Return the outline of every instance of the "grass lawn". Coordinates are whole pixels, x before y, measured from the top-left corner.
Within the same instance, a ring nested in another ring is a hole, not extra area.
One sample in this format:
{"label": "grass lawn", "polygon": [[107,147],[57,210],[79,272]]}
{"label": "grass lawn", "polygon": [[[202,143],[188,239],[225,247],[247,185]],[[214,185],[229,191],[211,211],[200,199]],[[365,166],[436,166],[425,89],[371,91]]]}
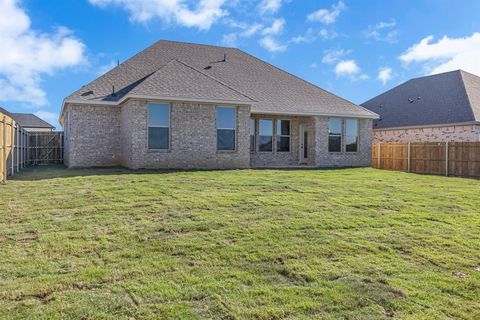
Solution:
{"label": "grass lawn", "polygon": [[323,170],[257,170],[166,172],[135,172],[119,169],[69,170],[59,167],[28,169],[0,188],[0,318],[69,319],[312,319],[480,319],[480,180],[417,175],[368,169]]}

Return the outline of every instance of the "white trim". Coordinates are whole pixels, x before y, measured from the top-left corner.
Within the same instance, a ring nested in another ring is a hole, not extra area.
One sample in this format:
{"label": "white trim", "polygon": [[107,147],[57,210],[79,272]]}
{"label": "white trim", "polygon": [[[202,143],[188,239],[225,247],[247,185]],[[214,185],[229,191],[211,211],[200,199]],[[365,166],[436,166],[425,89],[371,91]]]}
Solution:
{"label": "white trim", "polygon": [[[237,107],[233,106],[228,106],[219,105],[215,106],[215,113],[216,135],[216,151],[219,152],[236,152],[237,150],[237,125],[238,127],[237,120],[237,114],[238,110]],[[217,117],[218,113],[218,109],[223,109],[234,109],[234,127],[232,128],[219,128],[218,125],[218,119]],[[229,149],[218,149],[218,130],[229,130],[234,131],[234,148],[233,150]]]}
{"label": "white trim", "polygon": [[[114,106],[119,105],[128,99],[133,98],[137,99],[156,100],[175,101],[196,102],[200,102],[216,104],[235,104],[240,106],[251,105],[257,103],[253,99],[250,103],[245,101],[228,100],[206,99],[183,97],[152,96],[147,95],[127,95],[118,101],[108,101],[88,100],[64,99],[62,104],[59,121],[61,124],[64,108],[66,103],[77,104],[106,105]],[[380,115],[371,112],[371,115],[364,115],[348,114],[336,113],[314,112],[293,112],[271,111],[251,111],[251,114],[292,115],[290,116],[317,116],[340,117],[352,118],[371,119],[379,119]]]}
{"label": "white trim", "polygon": [[311,112],[288,112],[268,111],[251,111],[252,114],[267,115],[280,115],[303,116],[326,116],[330,117],[351,118],[374,119],[379,119],[379,115],[375,114],[369,115],[363,115],[347,114],[333,113]]}
{"label": "white trim", "polygon": [[[274,142],[275,128],[275,122],[273,118],[258,118],[258,139],[257,143],[258,147],[258,153],[271,153],[273,154],[275,150]],[[272,150],[268,151],[261,151],[260,148],[260,137],[268,137],[268,135],[261,135],[260,132],[260,122],[263,121],[271,121],[272,125],[271,137],[272,145]]]}
{"label": "white trim", "polygon": [[[149,124],[149,108],[151,104],[162,105],[158,103],[148,103],[147,106],[147,150],[150,151],[160,151],[169,152],[171,149],[171,105],[168,103],[164,103],[162,104],[168,106],[168,126],[152,125]],[[153,128],[168,128],[168,146],[166,149],[152,148],[149,147],[149,134],[148,129],[152,127]]]}
{"label": "white trim", "polygon": [[433,128],[446,127],[459,126],[476,125],[480,125],[480,121],[472,121],[468,122],[450,123],[444,124],[424,125],[407,126],[399,127],[378,128],[374,128],[373,131],[392,131],[396,130],[413,129]]}
{"label": "white trim", "polygon": [[[291,127],[292,122],[291,119],[279,118],[281,119],[275,119],[275,152],[278,153],[289,153],[292,151],[291,144]],[[282,137],[288,137],[289,139],[289,150],[287,151],[279,151],[278,148],[278,143],[277,138],[280,137],[280,141]],[[289,123],[289,135],[283,135],[278,133],[278,125],[279,121],[281,124],[281,121],[288,121]]]}

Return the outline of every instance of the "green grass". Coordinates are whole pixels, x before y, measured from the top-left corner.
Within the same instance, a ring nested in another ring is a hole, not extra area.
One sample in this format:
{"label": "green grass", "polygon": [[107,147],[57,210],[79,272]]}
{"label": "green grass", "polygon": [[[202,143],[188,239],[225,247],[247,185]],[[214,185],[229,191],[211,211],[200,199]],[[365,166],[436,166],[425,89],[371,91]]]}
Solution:
{"label": "green grass", "polygon": [[417,175],[368,169],[322,170],[245,170],[231,171],[135,172],[119,169],[71,170],[56,167],[28,169],[0,188],[0,318],[65,319],[313,319],[480,319],[480,180]]}

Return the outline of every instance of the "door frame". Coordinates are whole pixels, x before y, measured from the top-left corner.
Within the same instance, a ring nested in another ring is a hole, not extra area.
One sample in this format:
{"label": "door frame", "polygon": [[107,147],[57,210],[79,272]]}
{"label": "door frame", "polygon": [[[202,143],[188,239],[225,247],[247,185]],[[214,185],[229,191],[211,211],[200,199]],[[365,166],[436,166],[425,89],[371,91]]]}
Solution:
{"label": "door frame", "polygon": [[307,135],[307,147],[306,145],[307,151],[307,155],[308,153],[308,130],[307,130],[305,125],[304,124],[300,124],[299,127],[299,164],[304,164],[308,163],[308,157],[306,158],[304,157],[305,147],[304,134],[306,131]]}

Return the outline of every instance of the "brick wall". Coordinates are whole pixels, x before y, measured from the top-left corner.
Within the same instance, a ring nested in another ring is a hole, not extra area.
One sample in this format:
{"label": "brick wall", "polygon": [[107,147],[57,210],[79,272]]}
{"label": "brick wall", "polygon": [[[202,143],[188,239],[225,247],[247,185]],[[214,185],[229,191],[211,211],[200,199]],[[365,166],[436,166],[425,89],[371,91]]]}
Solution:
{"label": "brick wall", "polygon": [[147,101],[129,100],[120,106],[100,106],[67,104],[66,108],[65,127],[65,163],[70,167],[112,166],[121,165],[130,168],[201,168],[208,169],[289,166],[299,166],[299,126],[303,123],[309,134],[308,148],[309,158],[308,165],[322,167],[369,166],[371,161],[371,152],[372,120],[365,119],[359,121],[360,129],[359,151],[355,153],[328,153],[328,117],[310,117],[259,115],[252,115],[256,118],[283,119],[291,119],[291,151],[286,153],[250,153],[249,126],[250,108],[245,106],[237,107],[236,152],[216,151],[216,120],[215,105],[199,103],[179,102],[171,103],[170,150],[166,151],[148,150]]}
{"label": "brick wall", "polygon": [[373,124],[371,119],[359,119],[359,141],[358,152],[344,152],[332,153],[328,151],[328,117],[316,117],[315,122],[315,129],[316,137],[315,141],[316,147],[316,165],[319,167],[352,167],[371,166],[372,139],[372,126]]}
{"label": "brick wall", "polygon": [[[270,167],[293,166],[299,166],[299,128],[301,124],[305,126],[309,134],[308,137],[308,154],[310,155],[308,164],[313,165],[315,164],[315,148],[314,121],[314,117],[307,117],[285,116],[262,114],[255,114],[251,117],[257,120],[256,134],[258,138],[258,119],[272,119],[274,127],[274,143],[272,152],[258,152],[258,143],[256,143],[256,152],[251,154],[251,167]],[[276,152],[276,133],[275,120],[290,120],[290,134],[290,152]]]}
{"label": "brick wall", "polygon": [[407,129],[389,130],[382,130],[378,129],[373,131],[374,138],[374,142],[444,142],[448,141],[465,142],[469,142],[480,141],[480,125],[460,125],[456,126],[449,126],[426,128]]}
{"label": "brick wall", "polygon": [[67,139],[67,147],[65,150],[65,158],[66,164],[71,167],[110,166],[120,165],[120,117],[121,111],[119,107],[115,106],[68,105],[66,110],[68,117],[68,121],[67,125],[68,131],[66,135]]}
{"label": "brick wall", "polygon": [[147,101],[129,100],[123,105],[121,114],[122,128],[121,136],[124,143],[121,148],[122,160],[123,165],[130,168],[199,168],[210,169],[233,168],[248,168],[250,159],[249,150],[249,133],[248,129],[250,113],[250,108],[245,106],[237,107],[236,151],[216,151],[216,116],[215,105],[183,102],[177,102],[171,103],[170,150],[166,151],[156,151],[148,149],[147,123]]}

